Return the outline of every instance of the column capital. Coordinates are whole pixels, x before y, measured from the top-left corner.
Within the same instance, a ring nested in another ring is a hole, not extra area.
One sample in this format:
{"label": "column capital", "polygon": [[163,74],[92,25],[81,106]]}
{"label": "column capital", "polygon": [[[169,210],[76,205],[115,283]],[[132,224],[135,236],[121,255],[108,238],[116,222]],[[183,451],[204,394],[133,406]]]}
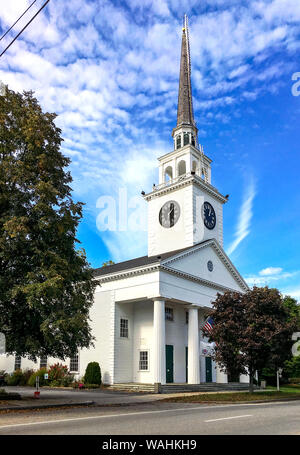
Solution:
{"label": "column capital", "polygon": [[151,299],[153,302],[156,301],[166,301],[166,298],[161,296],[157,296],[159,297],[151,297],[150,301]]}

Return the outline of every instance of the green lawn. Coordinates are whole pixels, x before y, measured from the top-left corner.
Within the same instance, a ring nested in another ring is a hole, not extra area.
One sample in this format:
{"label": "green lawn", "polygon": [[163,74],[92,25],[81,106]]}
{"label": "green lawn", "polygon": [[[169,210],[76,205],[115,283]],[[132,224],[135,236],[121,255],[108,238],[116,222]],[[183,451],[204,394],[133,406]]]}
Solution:
{"label": "green lawn", "polygon": [[[286,385],[280,386],[280,391],[286,393],[294,393],[299,394],[300,392],[300,384],[289,384],[291,385]],[[268,386],[266,389],[268,391],[275,391],[278,389],[275,387]]]}
{"label": "green lawn", "polygon": [[290,386],[283,386],[278,393],[275,387],[269,387],[264,391],[257,391],[252,394],[248,392],[237,392],[229,393],[231,392],[219,393],[204,393],[200,394],[176,396],[163,399],[162,401],[169,402],[181,402],[192,403],[217,402],[228,403],[235,402],[256,401],[271,400],[287,398],[295,398],[300,399],[300,385],[294,385],[296,386],[288,385]]}

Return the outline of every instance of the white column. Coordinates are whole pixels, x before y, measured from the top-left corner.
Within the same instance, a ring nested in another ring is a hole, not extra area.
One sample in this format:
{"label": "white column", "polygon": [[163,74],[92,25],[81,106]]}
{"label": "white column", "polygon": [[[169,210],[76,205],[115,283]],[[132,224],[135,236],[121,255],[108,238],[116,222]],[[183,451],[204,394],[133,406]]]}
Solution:
{"label": "white column", "polygon": [[221,371],[220,367],[217,363],[216,366],[216,382],[219,383],[228,383],[228,376],[226,372]]}
{"label": "white column", "polygon": [[165,301],[160,299],[155,299],[154,302],[153,330],[153,345],[154,347],[153,352],[154,360],[153,358],[154,372],[154,383],[166,384],[166,372],[165,335]]}
{"label": "white column", "polygon": [[200,384],[200,368],[199,345],[199,335],[198,312],[198,307],[190,307],[189,310],[188,335],[188,384]]}

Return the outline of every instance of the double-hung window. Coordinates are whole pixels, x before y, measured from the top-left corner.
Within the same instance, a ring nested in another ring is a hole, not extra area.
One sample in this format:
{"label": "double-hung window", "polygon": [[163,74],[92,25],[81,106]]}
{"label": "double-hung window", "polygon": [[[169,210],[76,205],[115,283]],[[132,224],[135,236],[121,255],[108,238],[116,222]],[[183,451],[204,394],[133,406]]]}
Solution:
{"label": "double-hung window", "polygon": [[149,358],[148,351],[140,351],[139,360],[139,370],[143,370],[144,371],[149,369]]}
{"label": "double-hung window", "polygon": [[128,338],[128,319],[125,319],[121,318],[120,321],[120,337],[124,338]]}

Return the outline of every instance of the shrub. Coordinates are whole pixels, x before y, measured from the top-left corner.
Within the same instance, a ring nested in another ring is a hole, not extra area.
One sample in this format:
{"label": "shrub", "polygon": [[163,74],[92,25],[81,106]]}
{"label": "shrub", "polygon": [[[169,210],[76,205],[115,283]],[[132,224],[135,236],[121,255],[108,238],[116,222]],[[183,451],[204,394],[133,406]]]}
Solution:
{"label": "shrub", "polygon": [[69,374],[69,375],[63,378],[51,381],[50,386],[51,387],[69,387],[71,384],[73,387],[73,376]]}
{"label": "shrub", "polygon": [[87,366],[84,377],[84,383],[87,384],[94,384],[101,385],[101,372],[100,367],[98,362],[90,362]]}
{"label": "shrub", "polygon": [[53,382],[51,381],[62,379],[68,376],[68,367],[65,365],[58,363],[51,365],[48,371],[49,378],[49,382]]}
{"label": "shrub", "polygon": [[[12,373],[11,374],[6,376],[5,380],[7,384],[7,385],[12,386],[23,385],[24,377],[23,373],[21,369],[17,369]],[[21,383],[23,384],[20,384]]]}
{"label": "shrub", "polygon": [[299,355],[295,357],[294,357],[290,360],[285,362],[285,368],[284,368],[286,372],[289,377],[297,378],[300,377],[300,355]]}
{"label": "shrub", "polygon": [[46,368],[42,368],[32,373],[28,381],[28,385],[34,387],[35,387],[36,383],[36,378],[38,375],[39,379],[39,386],[41,386],[46,385],[46,381],[48,381],[44,379],[44,374],[48,373]]}
{"label": "shrub", "polygon": [[74,379],[73,375],[69,373],[68,368],[67,366],[59,363],[50,366],[49,371],[48,369],[49,381],[49,385],[55,387],[66,387],[70,386]]}
{"label": "shrub", "polygon": [[84,386],[85,389],[91,389],[98,388],[101,386],[98,384],[89,384],[85,383]]}
{"label": "shrub", "polygon": [[20,385],[28,385],[28,383],[29,379],[34,372],[35,371],[31,369],[27,369],[23,371],[23,375],[21,379],[20,380],[19,386]]}

